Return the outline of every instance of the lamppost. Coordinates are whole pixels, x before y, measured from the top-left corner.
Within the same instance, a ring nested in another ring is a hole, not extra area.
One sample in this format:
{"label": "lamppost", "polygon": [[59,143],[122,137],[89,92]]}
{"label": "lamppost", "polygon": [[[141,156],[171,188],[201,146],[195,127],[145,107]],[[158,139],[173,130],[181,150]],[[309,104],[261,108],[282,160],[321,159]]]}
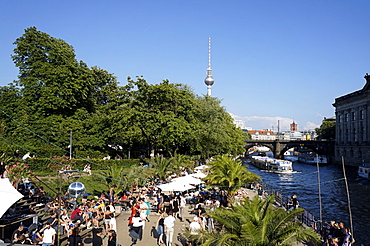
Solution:
{"label": "lamppost", "polygon": [[69,147],[70,151],[70,159],[72,159],[72,128],[70,131],[70,143]]}

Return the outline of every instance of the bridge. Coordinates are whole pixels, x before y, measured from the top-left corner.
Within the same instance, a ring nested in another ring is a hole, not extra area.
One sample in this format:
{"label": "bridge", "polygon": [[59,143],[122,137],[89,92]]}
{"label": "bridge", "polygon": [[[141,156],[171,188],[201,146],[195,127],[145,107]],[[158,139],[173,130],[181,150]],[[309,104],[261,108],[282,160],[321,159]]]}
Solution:
{"label": "bridge", "polygon": [[314,152],[320,155],[333,156],[334,152],[335,140],[245,140],[246,146],[245,144],[245,149],[247,150],[252,147],[258,145],[265,146],[271,149],[273,153],[275,158],[282,159],[285,152],[291,148],[296,147],[305,147]]}

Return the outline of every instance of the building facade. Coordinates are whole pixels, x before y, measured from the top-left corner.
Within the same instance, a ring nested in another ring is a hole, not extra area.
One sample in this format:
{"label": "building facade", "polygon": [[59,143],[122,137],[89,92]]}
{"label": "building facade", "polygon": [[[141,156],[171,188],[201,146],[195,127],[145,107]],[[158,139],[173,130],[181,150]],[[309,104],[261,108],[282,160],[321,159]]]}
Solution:
{"label": "building facade", "polygon": [[267,130],[248,130],[248,131],[251,135],[251,139],[254,140],[276,140],[276,136],[274,132],[266,129]]}
{"label": "building facade", "polygon": [[370,126],[370,82],[370,75],[365,74],[366,84],[362,89],[346,95],[336,98],[334,103],[336,118],[336,142],[335,147],[334,160],[336,163],[340,163],[343,157],[346,165],[360,165],[363,163],[370,161],[370,136],[369,132]]}

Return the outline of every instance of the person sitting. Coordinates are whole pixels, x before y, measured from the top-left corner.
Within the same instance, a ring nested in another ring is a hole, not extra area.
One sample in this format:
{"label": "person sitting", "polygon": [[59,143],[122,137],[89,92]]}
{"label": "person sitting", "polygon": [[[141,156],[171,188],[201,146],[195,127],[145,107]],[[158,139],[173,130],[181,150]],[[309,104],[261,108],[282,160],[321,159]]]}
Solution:
{"label": "person sitting", "polygon": [[74,222],[78,222],[79,220],[79,223],[83,223],[84,221],[82,214],[82,207],[81,205],[73,211],[71,215],[71,220]]}
{"label": "person sitting", "polygon": [[24,235],[25,233],[24,227],[21,223],[18,228],[13,232],[11,239],[12,239],[12,243],[16,243],[20,241],[21,239],[21,235]]}
{"label": "person sitting", "polygon": [[91,171],[91,167],[90,164],[89,164],[85,165],[85,166],[83,170],[83,172],[86,172],[90,175],[92,175]]}

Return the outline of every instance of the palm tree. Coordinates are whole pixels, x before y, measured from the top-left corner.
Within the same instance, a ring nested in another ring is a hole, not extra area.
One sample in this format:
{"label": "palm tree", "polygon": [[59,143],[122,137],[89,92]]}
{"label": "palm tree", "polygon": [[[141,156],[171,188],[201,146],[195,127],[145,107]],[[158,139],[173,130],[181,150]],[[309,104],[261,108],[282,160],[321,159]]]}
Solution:
{"label": "palm tree", "polygon": [[175,154],[171,159],[171,161],[175,167],[180,168],[188,168],[193,169],[194,167],[194,162],[186,155],[179,154],[175,153]]}
{"label": "palm tree", "polygon": [[216,221],[216,231],[211,231],[201,230],[198,235],[184,234],[191,240],[196,240],[205,246],[213,245],[218,246],[245,246],[249,245],[254,246],[289,246],[302,241],[308,241],[314,243],[320,242],[320,235],[315,232],[312,228],[304,228],[300,221],[295,221],[295,217],[303,212],[303,209],[298,209],[291,211],[287,211],[272,206],[275,198],[271,196],[263,200],[256,195],[252,201],[248,199],[243,203],[239,205],[233,205],[231,209],[219,208],[209,215]]}
{"label": "palm tree", "polygon": [[[108,186],[112,186],[115,185],[117,190],[119,191],[124,190],[126,190],[130,185],[127,178],[126,173],[124,166],[120,165],[117,163],[111,163],[113,164],[109,165],[107,169],[103,171],[103,174],[107,177],[106,180]],[[100,175],[96,174],[94,174],[98,176]]]}
{"label": "palm tree", "polygon": [[226,155],[219,155],[214,158],[213,162],[209,162],[211,173],[203,179],[208,181],[210,185],[215,185],[228,192],[229,197],[232,197],[238,189],[245,185],[255,182],[261,178],[253,173],[249,172],[240,160],[234,160],[230,157]]}
{"label": "palm tree", "polygon": [[[145,185],[147,180],[149,176],[147,168],[139,166],[133,166],[128,169],[118,163],[112,163],[107,169],[103,171],[104,175],[107,177],[106,180],[108,186],[112,186],[115,185],[117,191],[124,191],[129,189],[134,183],[140,185]],[[98,174],[94,174],[98,176]]]}
{"label": "palm tree", "polygon": [[161,180],[165,180],[168,176],[174,173],[178,173],[180,171],[179,170],[173,163],[171,158],[169,159],[165,158],[161,156],[158,155],[149,161],[149,162],[153,169],[152,168],[153,174],[154,176]]}

